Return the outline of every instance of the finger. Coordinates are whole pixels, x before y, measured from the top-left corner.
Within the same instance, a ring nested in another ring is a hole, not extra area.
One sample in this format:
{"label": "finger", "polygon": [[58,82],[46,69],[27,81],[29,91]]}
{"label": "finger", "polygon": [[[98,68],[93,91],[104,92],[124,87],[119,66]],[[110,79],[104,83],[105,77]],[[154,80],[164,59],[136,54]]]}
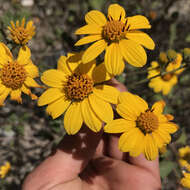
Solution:
{"label": "finger", "polygon": [[82,130],[77,134],[72,136],[66,135],[61,142],[57,148],[54,154],[50,156],[37,167],[27,178],[23,186],[23,190],[30,190],[39,189],[43,187],[45,189],[49,189],[55,186],[55,185],[70,181],[77,178],[78,174],[82,171],[92,157],[101,138],[103,131],[101,131],[98,133],[91,132],[85,125]]}
{"label": "finger", "polygon": [[126,86],[118,81],[114,78],[111,79],[105,83],[108,84],[116,88],[121,92],[123,92],[127,91],[127,90]]}

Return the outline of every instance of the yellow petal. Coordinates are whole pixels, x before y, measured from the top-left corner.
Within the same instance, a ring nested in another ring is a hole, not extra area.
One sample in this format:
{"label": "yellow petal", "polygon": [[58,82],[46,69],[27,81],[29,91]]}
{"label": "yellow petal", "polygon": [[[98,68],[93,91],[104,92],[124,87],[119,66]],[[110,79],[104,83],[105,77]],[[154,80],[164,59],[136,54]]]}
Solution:
{"label": "yellow petal", "polygon": [[144,147],[145,145],[144,149],[144,153],[147,160],[155,160],[158,156],[158,147],[157,147],[155,142],[151,134],[146,134],[145,138],[145,142]]}
{"label": "yellow petal", "polygon": [[81,103],[79,102],[73,102],[69,107],[66,112],[64,116],[64,127],[66,131],[69,135],[73,135],[77,133],[80,129],[82,125],[83,122],[81,110]]}
{"label": "yellow petal", "polygon": [[24,67],[26,71],[28,76],[32,78],[35,78],[39,76],[39,74],[38,67],[33,64],[31,60],[29,61],[31,62]]}
{"label": "yellow petal", "polygon": [[61,89],[55,88],[50,88],[48,89],[39,97],[38,102],[38,106],[41,106],[51,103],[59,98],[64,97],[64,95]]}
{"label": "yellow petal", "polygon": [[21,90],[19,89],[15,90],[12,90],[10,93],[10,99],[13,100],[17,101],[18,103],[22,103],[21,92]]}
{"label": "yellow petal", "polygon": [[5,91],[6,87],[4,85],[0,84],[0,95]]}
{"label": "yellow petal", "polygon": [[158,130],[154,131],[154,132],[158,137],[159,135],[161,139],[163,139],[164,144],[166,144],[170,143],[171,139],[171,137],[168,131],[166,130],[161,127],[159,127]]}
{"label": "yellow petal", "polygon": [[84,37],[75,43],[75,46],[78,46],[93,42],[99,40],[103,39],[102,38],[102,35],[98,34],[99,35],[91,35]]}
{"label": "yellow petal", "polygon": [[88,48],[84,53],[82,58],[82,62],[85,63],[87,63],[93,60],[94,59],[104,51],[107,45],[107,42],[104,40],[100,40],[94,43],[89,47]]}
{"label": "yellow petal", "polygon": [[153,110],[153,113],[158,114],[162,114],[163,111],[165,106],[165,102],[162,100],[155,102],[152,107],[151,109]]}
{"label": "yellow petal", "polygon": [[173,86],[174,85],[168,84],[167,84],[163,86],[163,95],[165,95],[169,94],[169,93],[171,90]]}
{"label": "yellow petal", "polygon": [[1,43],[0,44],[0,65],[2,65],[7,64],[7,63],[12,61],[13,58],[11,52],[10,51],[5,44]]}
{"label": "yellow petal", "polygon": [[28,21],[30,22],[27,22],[26,28],[27,30],[31,30],[31,29],[33,26],[33,21]]}
{"label": "yellow petal", "polygon": [[116,109],[119,114],[123,117],[128,120],[136,120],[136,119],[140,114],[145,112],[148,108],[148,105],[143,99],[136,95],[132,94],[128,92],[121,92],[118,98],[118,102],[119,102]]}
{"label": "yellow petal", "polygon": [[93,24],[89,24],[87,25],[86,25],[82,27],[80,27],[80,28],[76,30],[75,34],[77,35],[86,34],[101,34],[103,29],[101,29],[103,28],[99,26],[94,24],[92,25]]}
{"label": "yellow petal", "polygon": [[132,32],[127,32],[126,34],[126,38],[130,39],[131,40],[136,42],[137,43],[142,45],[148,49],[149,49],[153,50],[155,47],[154,41],[145,33],[140,31],[130,31]]}
{"label": "yellow petal", "polygon": [[81,104],[82,114],[83,119],[85,123],[91,130],[95,132],[99,132],[101,130],[102,126],[102,122],[94,112],[91,107],[87,98],[83,100]]}
{"label": "yellow petal", "polygon": [[130,64],[136,67],[141,67],[145,65],[147,60],[147,56],[145,51],[143,47],[135,42],[131,40],[126,40],[124,39],[119,42],[120,49],[123,56],[126,61]]}
{"label": "yellow petal", "polygon": [[125,66],[124,63],[120,48],[118,43],[113,43],[106,48],[105,59],[105,65],[107,70],[110,74],[117,75],[121,74],[123,71]]}
{"label": "yellow petal", "polygon": [[174,116],[170,114],[165,114],[164,116],[168,119],[166,120],[172,121],[170,120],[174,120]]}
{"label": "yellow petal", "polygon": [[6,88],[2,94],[0,96],[0,106],[3,106],[4,104],[5,99],[6,99],[9,94],[11,90],[12,89]]}
{"label": "yellow petal", "polygon": [[175,133],[179,128],[179,126],[174,123],[170,122],[166,122],[168,123],[161,123],[159,126],[159,128],[161,128],[169,133]]}
{"label": "yellow petal", "polygon": [[164,138],[159,134],[158,130],[153,132],[152,131],[152,136],[154,140],[157,147],[160,148],[161,148],[166,144],[167,140],[164,139],[166,138]]}
{"label": "yellow petal", "polygon": [[113,111],[111,105],[98,97],[93,94],[92,94],[88,96],[89,100],[89,101],[92,108],[98,117],[103,121],[107,123],[113,120]]}
{"label": "yellow petal", "polygon": [[108,19],[110,15],[111,18],[113,18],[113,20],[119,20],[123,21],[126,15],[124,14],[126,14],[124,8],[117,4],[111,4],[108,8]]}
{"label": "yellow petal", "polygon": [[102,63],[100,64],[94,68],[93,72],[92,73],[92,77],[93,79],[95,84],[96,84],[106,81],[110,80],[113,76],[108,73],[107,71],[104,63]]}
{"label": "yellow petal", "polygon": [[123,119],[116,119],[110,122],[104,127],[104,131],[107,133],[120,133],[127,132],[136,126],[136,125],[134,121],[130,121]]}
{"label": "yellow petal", "polygon": [[30,49],[26,46],[22,46],[19,51],[17,61],[19,64],[24,65],[28,64],[30,59],[31,55]]}
{"label": "yellow petal", "polygon": [[28,87],[41,87],[33,78],[29,77],[28,76],[24,82],[24,84]]}
{"label": "yellow petal", "polygon": [[58,58],[57,69],[63,71],[63,73],[67,75],[71,75],[72,72],[71,71],[68,65],[67,58],[66,56],[60,56],[59,60]]}
{"label": "yellow petal", "polygon": [[61,71],[59,70],[51,69],[46,71],[42,74],[41,78],[42,82],[47,85],[51,87],[63,88],[63,84],[67,79],[66,75]]}
{"label": "yellow petal", "polygon": [[98,97],[105,101],[109,102],[110,103],[117,104],[118,100],[118,97],[120,93],[120,91],[119,91],[114,87],[106,85],[98,85],[97,87],[96,85],[93,91],[94,94]]}
{"label": "yellow petal", "polygon": [[95,10],[93,10],[89,12],[85,15],[85,21],[89,24],[103,26],[105,25],[107,21],[105,15],[99,11]]}
{"label": "yellow petal", "polygon": [[64,99],[66,98],[63,97],[61,98],[60,98],[55,101],[47,106],[46,111],[49,115],[51,115],[53,119],[55,119],[65,112],[66,110],[69,106],[71,102]]}
{"label": "yellow petal", "polygon": [[128,26],[129,24],[129,27],[130,25],[129,30],[140,29],[147,29],[151,28],[151,26],[147,18],[141,15],[135,15],[137,16],[127,17]]}

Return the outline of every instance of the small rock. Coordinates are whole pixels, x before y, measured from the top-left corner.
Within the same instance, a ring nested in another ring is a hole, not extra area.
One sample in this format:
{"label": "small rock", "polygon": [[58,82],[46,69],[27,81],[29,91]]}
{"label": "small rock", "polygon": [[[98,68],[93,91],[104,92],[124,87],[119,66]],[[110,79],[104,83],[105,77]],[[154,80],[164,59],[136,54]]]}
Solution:
{"label": "small rock", "polygon": [[33,6],[34,2],[34,0],[21,0],[21,5],[25,7]]}

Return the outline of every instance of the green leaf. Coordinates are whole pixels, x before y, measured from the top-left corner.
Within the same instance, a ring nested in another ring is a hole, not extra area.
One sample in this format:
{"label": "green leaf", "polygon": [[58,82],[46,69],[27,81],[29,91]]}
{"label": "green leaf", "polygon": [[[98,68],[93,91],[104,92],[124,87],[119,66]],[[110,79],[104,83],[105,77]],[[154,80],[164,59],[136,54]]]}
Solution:
{"label": "green leaf", "polygon": [[177,164],[175,162],[169,161],[163,161],[161,162],[160,163],[160,172],[161,178],[164,178],[168,176],[174,168],[177,168]]}
{"label": "green leaf", "polygon": [[178,143],[185,145],[186,144],[187,136],[185,131],[183,128],[181,135],[177,141],[175,142]]}

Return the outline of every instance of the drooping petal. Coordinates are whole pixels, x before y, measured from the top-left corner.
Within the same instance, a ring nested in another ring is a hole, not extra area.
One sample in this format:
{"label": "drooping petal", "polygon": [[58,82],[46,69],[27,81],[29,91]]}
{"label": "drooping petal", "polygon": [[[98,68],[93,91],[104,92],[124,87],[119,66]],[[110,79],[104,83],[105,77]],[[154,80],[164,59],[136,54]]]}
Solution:
{"label": "drooping petal", "polygon": [[153,114],[154,112],[157,116],[157,114],[162,114],[163,111],[165,106],[165,102],[162,100],[155,102],[152,107],[151,110],[153,110]]}
{"label": "drooping petal", "polygon": [[13,58],[11,53],[9,49],[8,49],[6,45],[1,42],[0,45],[0,66],[1,66],[8,63],[9,62],[11,62]]}
{"label": "drooping petal", "polygon": [[141,15],[135,15],[137,16],[127,17],[127,22],[130,27],[129,26],[129,30],[142,29],[147,29],[151,28],[151,26],[147,18]]}
{"label": "drooping petal", "polygon": [[53,102],[47,106],[46,111],[49,115],[51,115],[53,119],[55,119],[65,112],[67,108],[68,108],[71,103],[70,101],[64,99],[66,98],[63,97],[61,98],[60,98]]}
{"label": "drooping petal", "polygon": [[19,64],[24,65],[28,64],[31,56],[31,52],[29,48],[26,46],[22,46],[19,51],[17,61]]}
{"label": "drooping petal", "polygon": [[65,75],[62,71],[53,69],[51,69],[46,71],[42,74],[41,78],[42,82],[47,85],[51,87],[63,88],[63,81],[64,83],[67,79],[67,75]]}
{"label": "drooping petal", "polygon": [[152,136],[153,135],[148,134],[147,133],[145,137],[144,140],[145,138],[144,150],[145,158],[146,156],[147,160],[155,160],[158,156],[158,147],[157,147],[155,142]]}
{"label": "drooping petal", "polygon": [[114,87],[106,85],[98,85],[97,87],[96,85],[93,91],[94,94],[98,97],[105,101],[109,102],[110,103],[117,104],[118,100],[118,97],[120,93],[120,91],[119,91]]}
{"label": "drooping petal", "polygon": [[107,20],[104,14],[99,11],[95,10],[93,10],[89,12],[85,15],[85,21],[89,24],[103,26],[106,24]]}
{"label": "drooping petal", "polygon": [[61,89],[55,88],[50,88],[48,89],[39,97],[38,102],[38,106],[41,106],[51,103],[56,100],[62,97],[64,97],[64,95]]}
{"label": "drooping petal", "polygon": [[95,85],[96,84],[106,81],[110,80],[112,78],[112,74],[111,76],[107,71],[104,63],[102,63],[100,64],[94,68],[94,69],[92,73],[92,77],[94,81]]}
{"label": "drooping petal", "polygon": [[103,121],[107,123],[113,120],[113,111],[111,105],[98,97],[93,94],[89,95],[89,101],[91,106],[93,110],[99,118]]}
{"label": "drooping petal", "polygon": [[10,93],[10,99],[13,100],[17,101],[18,103],[22,103],[21,92],[21,90],[19,89],[15,90],[12,90]]}
{"label": "drooping petal", "polygon": [[87,63],[93,60],[94,59],[104,51],[107,45],[107,42],[104,40],[100,40],[94,43],[89,47],[88,48],[84,53],[82,57],[82,61],[83,63]]}
{"label": "drooping petal", "polygon": [[143,99],[136,95],[132,94],[128,92],[121,92],[118,98],[118,102],[119,102],[116,109],[119,114],[126,119],[131,120],[136,120],[136,119],[140,114],[145,112],[148,108],[148,105]]}
{"label": "drooping petal", "polygon": [[25,85],[29,87],[41,87],[34,79],[28,76],[24,82]]}
{"label": "drooping petal", "polygon": [[136,125],[134,121],[130,121],[123,119],[116,119],[110,122],[104,127],[104,131],[107,133],[120,133],[127,132],[136,126]]}
{"label": "drooping petal", "polygon": [[67,75],[71,75],[71,71],[68,66],[68,64],[66,60],[67,60],[67,57],[65,56],[60,56],[59,60],[58,58],[57,69],[61,71],[65,74]]}
{"label": "drooping petal", "polygon": [[117,75],[121,74],[121,72],[123,72],[125,65],[124,66],[123,56],[122,56],[120,48],[118,43],[113,43],[106,48],[105,59],[105,65],[107,70],[110,74]]}
{"label": "drooping petal", "polygon": [[83,100],[81,104],[82,114],[83,119],[85,123],[92,131],[96,132],[100,131],[100,130],[102,127],[102,122],[94,112],[91,107],[87,98]]}
{"label": "drooping petal", "polygon": [[102,27],[99,26],[94,24],[95,25],[89,24],[84,26],[83,26],[76,30],[75,34],[77,35],[86,34],[101,34],[102,32]]}
{"label": "drooping petal", "polygon": [[91,35],[84,37],[76,42],[75,45],[76,46],[78,46],[90,43],[96,41],[101,40],[102,39],[102,35],[100,34],[96,35],[95,33],[95,35]]}
{"label": "drooping petal", "polygon": [[153,49],[155,48],[155,44],[153,40],[145,33],[140,31],[130,31],[132,32],[127,32],[126,34],[126,38],[127,38],[131,40],[136,42],[137,43],[142,45],[148,49],[154,50]]}
{"label": "drooping petal", "polygon": [[108,8],[108,17],[109,19],[109,15],[113,20],[118,20],[123,21],[126,15],[124,8],[117,4],[111,4]]}
{"label": "drooping petal", "polygon": [[66,131],[69,135],[73,135],[77,133],[80,129],[82,125],[83,121],[81,110],[81,103],[79,102],[73,102],[69,107],[66,112],[64,116],[64,127]]}
{"label": "drooping petal", "polygon": [[5,99],[6,99],[9,94],[11,90],[10,88],[6,88],[2,94],[0,96],[0,106],[3,106],[4,104]]}
{"label": "drooping petal", "polygon": [[143,47],[135,42],[131,40],[126,40],[124,39],[120,41],[119,44],[121,52],[125,60],[130,64],[136,67],[141,67],[145,65],[147,60],[147,56],[145,51]]}
{"label": "drooping petal", "polygon": [[32,78],[35,78],[39,76],[39,74],[38,67],[33,64],[31,60],[30,59],[30,63],[25,66],[24,68],[26,71],[28,76]]}
{"label": "drooping petal", "polygon": [[163,123],[159,125],[159,128],[161,128],[169,133],[171,133],[171,134],[176,132],[179,128],[179,126],[174,123],[170,122],[166,122],[168,123]]}

